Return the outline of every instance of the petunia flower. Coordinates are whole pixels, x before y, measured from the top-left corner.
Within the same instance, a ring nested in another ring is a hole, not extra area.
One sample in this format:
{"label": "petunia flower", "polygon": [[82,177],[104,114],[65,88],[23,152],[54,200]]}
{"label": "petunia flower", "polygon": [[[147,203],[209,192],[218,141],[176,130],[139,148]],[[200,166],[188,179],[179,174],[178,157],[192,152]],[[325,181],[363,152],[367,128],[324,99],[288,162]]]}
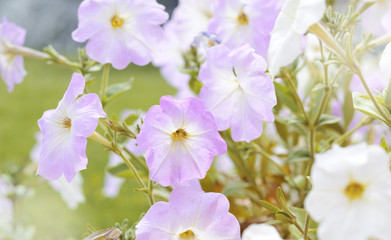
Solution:
{"label": "petunia flower", "polygon": [[239,47],[245,43],[249,43],[255,50],[257,54],[266,57],[270,39],[270,34],[273,28],[281,7],[280,1],[260,0],[219,0],[217,5],[215,8],[215,13],[208,27],[208,31],[216,34],[222,41],[222,43],[231,48]]}
{"label": "petunia flower", "polygon": [[372,238],[379,239],[391,239],[391,228],[387,225],[391,220],[391,174],[389,170],[388,155],[379,145],[367,145],[363,143],[343,148],[336,146],[324,153],[317,155],[313,166],[311,175],[312,189],[305,200],[305,208],[314,220],[320,223],[317,232],[319,239],[323,240],[334,239],[332,240],[347,239],[364,240]]}
{"label": "petunia flower", "polygon": [[162,44],[162,50],[158,56],[154,59],[153,64],[159,68],[162,75],[167,81],[171,85],[178,89],[177,98],[193,97],[194,95],[189,87],[189,82],[190,78],[189,74],[184,73],[185,62],[183,55],[188,52],[195,37],[199,35],[200,32],[206,31],[210,19],[213,15],[213,8],[217,0],[180,0],[172,15],[171,20],[164,25],[164,29],[166,37]]}
{"label": "petunia flower", "polygon": [[197,239],[218,240],[240,240],[240,227],[237,219],[232,214],[228,212],[229,208],[229,203],[227,199],[224,195],[217,193],[207,193],[189,188],[184,187],[173,190],[170,196],[169,202],[158,202],[154,204],[136,226],[136,240],[143,240],[157,239],[164,240],[193,240]]}
{"label": "petunia flower", "polygon": [[79,22],[78,27],[72,34],[73,39],[78,42],[83,42],[88,40],[86,47],[87,54],[94,60],[102,63],[111,63],[115,69],[122,69],[132,62],[138,65],[144,65],[148,63],[152,60],[152,56],[157,54],[156,46],[164,37],[164,33],[160,25],[167,21],[168,15],[164,10],[164,6],[160,5],[154,0],[84,0],[79,7],[78,14]]}
{"label": "petunia flower", "polygon": [[274,121],[274,116],[272,112],[272,108],[276,103],[276,97],[273,83],[269,76],[265,74],[266,68],[266,62],[260,55],[256,54],[252,48],[247,44],[230,51],[227,47],[222,45],[208,49],[206,61],[201,70],[199,76],[201,81],[204,85],[200,93],[200,97],[204,102],[207,110],[211,112],[215,118],[219,130],[224,130],[231,128],[232,137],[234,141],[246,141],[248,142],[261,136],[263,128],[263,121]]}
{"label": "petunia flower", "polygon": [[85,81],[81,75],[75,73],[72,77],[70,84],[62,99],[59,103],[56,109],[52,109],[44,112],[43,117],[37,121],[40,128],[42,137],[42,144],[37,174],[41,175],[49,180],[55,180],[64,175],[68,183],[72,180],[78,171],[85,169],[87,164],[86,150],[87,138],[95,131],[100,117],[106,117],[99,98],[96,94],[87,94],[80,97],[78,96],[84,93]]}
{"label": "petunia flower", "polygon": [[221,137],[217,130],[217,126],[211,113],[205,110],[204,104],[198,99],[194,98],[187,98],[183,100],[176,100],[169,96],[163,96],[160,100],[160,105],[151,106],[146,116],[140,132],[137,137],[137,141],[139,148],[146,151],[145,156],[147,165],[150,171],[150,179],[155,181],[164,186],[196,178],[200,179],[205,177],[206,173],[211,166],[214,156],[225,153],[227,149],[227,145]]}
{"label": "petunia flower", "polygon": [[302,52],[301,43],[302,37],[309,27],[319,21],[322,17],[326,7],[324,0],[287,0],[282,8],[274,26],[271,36],[268,54],[268,68],[271,75],[274,76],[279,72],[280,67],[288,65]]}
{"label": "petunia flower", "polygon": [[[57,192],[59,193],[62,199],[69,209],[77,209],[78,205],[85,202],[85,198],[83,190],[83,184],[84,180],[80,173],[77,173],[71,182],[67,182],[63,175],[58,179],[54,181],[48,181],[49,185]],[[30,152],[30,158],[34,163],[38,163],[40,155],[41,149],[41,144],[42,142],[41,135],[38,131],[35,135],[37,141],[35,145]]]}
{"label": "petunia flower", "polygon": [[14,84],[18,84],[22,82],[26,72],[24,68],[24,64],[23,57],[19,55],[15,55],[7,52],[6,44],[10,44],[19,46],[23,45],[25,40],[26,30],[15,24],[7,21],[4,17],[2,22],[0,25],[0,69],[1,77],[7,85],[8,92],[12,92],[14,88]]}
{"label": "petunia flower", "polygon": [[272,226],[267,224],[252,224],[249,226],[243,231],[242,240],[261,240],[259,239],[266,240],[282,240],[282,239],[275,227]]}

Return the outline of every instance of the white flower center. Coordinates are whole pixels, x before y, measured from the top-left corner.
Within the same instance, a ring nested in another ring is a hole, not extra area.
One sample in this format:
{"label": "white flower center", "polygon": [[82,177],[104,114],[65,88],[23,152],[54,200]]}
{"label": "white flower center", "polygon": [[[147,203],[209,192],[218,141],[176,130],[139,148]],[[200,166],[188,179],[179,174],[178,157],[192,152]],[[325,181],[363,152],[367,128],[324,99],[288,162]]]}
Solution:
{"label": "white flower center", "polygon": [[117,15],[116,13],[112,18],[111,21],[112,27],[115,29],[120,28],[123,24],[125,20]]}
{"label": "white flower center", "polygon": [[177,129],[175,132],[174,131],[171,135],[172,140],[175,141],[182,141],[186,139],[188,135],[188,133],[182,128]]}
{"label": "white flower center", "polygon": [[193,231],[189,230],[188,230],[180,234],[179,235],[179,240],[198,240],[196,236]]}
{"label": "white flower center", "polygon": [[345,189],[344,192],[347,197],[351,200],[356,200],[354,199],[360,198],[365,190],[365,186],[359,183],[355,182],[351,182]]}

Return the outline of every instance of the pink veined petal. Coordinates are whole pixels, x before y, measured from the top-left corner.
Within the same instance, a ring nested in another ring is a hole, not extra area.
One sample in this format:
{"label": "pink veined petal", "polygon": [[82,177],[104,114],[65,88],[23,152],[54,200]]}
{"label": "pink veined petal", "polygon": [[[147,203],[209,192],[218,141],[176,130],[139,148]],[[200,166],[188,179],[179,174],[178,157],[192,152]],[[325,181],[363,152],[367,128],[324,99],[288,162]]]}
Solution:
{"label": "pink veined petal", "polygon": [[137,239],[145,240],[156,239],[164,239],[171,240],[174,232],[175,234],[179,225],[178,212],[175,207],[168,203],[164,202],[158,202],[153,205],[148,211],[140,222],[136,226],[136,233]]}
{"label": "pink veined petal", "polygon": [[88,137],[94,132],[97,126],[100,117],[104,118],[106,115],[102,107],[99,97],[95,94],[87,94],[77,99],[72,106],[72,109],[70,109],[68,114],[72,121],[72,131],[74,135]]}
{"label": "pink veined petal", "polygon": [[143,127],[143,131],[138,134],[137,136],[137,140],[139,148],[143,150],[146,150],[151,147],[157,147],[161,145],[165,147],[169,148],[170,145],[172,140],[170,134],[161,129],[157,128],[153,126],[149,125],[149,123],[144,123]]}
{"label": "pink veined petal", "polygon": [[205,148],[199,148],[196,146],[190,149],[187,144],[177,143],[173,143],[168,147],[161,145],[152,150],[152,149],[147,150],[146,155],[147,164],[150,170],[150,179],[157,182],[163,186],[167,186],[177,182],[181,182],[195,178],[204,178],[210,166],[213,159],[213,153]]}
{"label": "pink veined petal", "polygon": [[85,82],[85,81],[82,75],[75,73],[72,76],[71,81],[64,95],[62,100],[60,102],[66,107],[71,106],[76,99],[76,98],[84,92]]}

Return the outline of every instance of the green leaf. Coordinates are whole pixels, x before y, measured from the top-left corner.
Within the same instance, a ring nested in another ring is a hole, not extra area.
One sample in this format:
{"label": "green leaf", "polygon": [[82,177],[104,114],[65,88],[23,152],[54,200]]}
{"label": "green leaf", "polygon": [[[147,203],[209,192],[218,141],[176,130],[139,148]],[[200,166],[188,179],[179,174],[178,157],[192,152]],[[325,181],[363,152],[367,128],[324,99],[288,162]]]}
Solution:
{"label": "green leaf", "polygon": [[380,146],[387,152],[389,152],[389,148],[386,140],[384,135],[382,135],[380,142]]}
{"label": "green leaf", "polygon": [[346,88],[344,92],[344,102],[342,107],[343,113],[344,125],[344,129],[348,129],[347,128],[351,122],[354,116],[354,108],[353,104],[352,93],[349,88]]}
{"label": "green leaf", "polygon": [[280,83],[274,82],[276,93],[278,101],[279,102],[283,103],[286,106],[294,113],[299,113],[299,109],[297,105],[293,95],[288,87]]}
{"label": "green leaf", "polygon": [[299,148],[295,150],[294,150],[292,154],[290,154],[286,161],[288,163],[300,162],[311,161],[312,159],[309,153],[306,149]]}
{"label": "green leaf", "polygon": [[281,209],[277,207],[266,201],[260,200],[259,202],[261,206],[265,208],[271,212],[275,214],[282,211]]}
{"label": "green leaf", "polygon": [[[366,95],[362,95],[359,93],[355,92],[354,94],[353,92],[353,103],[355,108],[360,111],[367,115],[379,120],[380,120],[385,123],[390,127],[387,122],[387,120],[383,118],[383,117],[378,111],[375,106],[370,99],[370,97]],[[391,119],[390,111],[386,108],[385,103],[383,96],[377,96],[376,99],[378,102],[381,108],[385,114],[388,119]]]}
{"label": "green leaf", "polygon": [[134,124],[136,122],[140,115],[139,113],[132,113],[127,116],[126,117],[123,121],[128,125],[130,126]]}
{"label": "green leaf", "polygon": [[120,164],[116,166],[110,167],[107,168],[107,171],[114,176],[121,178],[133,178],[134,175],[133,174],[129,169],[127,165],[124,163],[120,163]]}
{"label": "green leaf", "polygon": [[[295,214],[297,223],[304,229],[305,225],[305,221],[307,216],[307,211],[306,213],[305,209],[294,207],[290,207],[290,210]],[[318,226],[317,222],[316,222],[311,219],[310,221],[309,228],[310,229],[316,229]],[[314,240],[318,239],[317,238],[315,231],[308,234]]]}
{"label": "green leaf", "polygon": [[329,125],[340,122],[342,120],[338,117],[334,117],[336,116],[326,114],[322,114],[317,124],[319,126],[325,125]]}
{"label": "green leaf", "polygon": [[244,191],[248,186],[249,188],[250,184],[243,182],[233,182],[231,183],[226,185],[224,189],[222,191],[223,194],[227,196],[244,196],[242,195],[246,192]]}
{"label": "green leaf", "polygon": [[110,85],[106,90],[106,96],[105,101],[108,102],[112,101],[115,98],[119,96],[127,91],[131,89],[133,80],[133,78],[129,80],[128,81],[116,84]]}
{"label": "green leaf", "polygon": [[388,109],[391,109],[391,80],[390,78],[386,93],[385,98],[385,104]]}

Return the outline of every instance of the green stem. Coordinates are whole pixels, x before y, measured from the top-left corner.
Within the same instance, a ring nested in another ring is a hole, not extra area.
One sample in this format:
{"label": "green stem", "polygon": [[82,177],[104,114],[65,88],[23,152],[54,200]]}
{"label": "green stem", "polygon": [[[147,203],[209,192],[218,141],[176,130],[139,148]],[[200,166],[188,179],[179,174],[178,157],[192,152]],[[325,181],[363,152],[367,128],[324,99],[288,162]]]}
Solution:
{"label": "green stem", "polygon": [[364,87],[372,102],[375,106],[377,110],[387,123],[388,126],[391,127],[391,121],[385,114],[381,108],[379,104],[369,88],[363,76],[360,68],[355,59],[350,59],[345,53],[345,52],[336,40],[331,35],[319,22],[310,26],[309,31],[313,33],[320,38],[323,42],[327,44],[332,51],[342,59],[351,70],[354,73],[358,76]]}
{"label": "green stem", "polygon": [[106,97],[106,91],[108,83],[109,76],[110,70],[110,64],[108,63],[104,65],[103,73],[102,77],[101,90],[100,94],[103,107],[105,105]]}
{"label": "green stem", "polygon": [[335,143],[340,144],[348,137],[350,136],[356,131],[360,128],[366,125],[374,120],[375,119],[365,116],[354,128],[347,132],[346,132],[341,136],[335,140]]}
{"label": "green stem", "polygon": [[330,85],[325,85],[324,92],[325,90],[325,92],[322,98],[320,106],[318,109],[314,119],[314,124],[316,125],[318,122],[321,116],[325,110],[330,97],[332,92],[332,88],[334,84],[343,70],[343,66],[341,66],[338,70],[331,82]]}
{"label": "green stem", "polygon": [[311,218],[310,218],[309,214],[307,214],[305,222],[304,233],[303,240],[307,240],[308,238],[308,234],[309,226]]}
{"label": "green stem", "polygon": [[89,137],[94,140],[113,151],[114,152],[122,158],[125,163],[132,172],[136,178],[140,186],[144,191],[147,194],[150,206],[154,203],[152,193],[150,190],[150,186],[148,189],[147,187],[141,178],[133,164],[125,157],[120,146],[115,149],[114,149],[111,142],[110,142],[99,134],[95,132]]}
{"label": "green stem", "polygon": [[58,64],[65,65],[69,66],[70,67],[75,70],[79,70],[80,68],[79,64],[71,61],[69,60],[64,56],[59,54],[53,55],[53,56],[45,52],[43,52],[33,49],[27,47],[21,46],[16,45],[5,42],[6,53],[8,54],[19,55],[23,56],[23,57],[35,59],[47,61],[52,61]]}

